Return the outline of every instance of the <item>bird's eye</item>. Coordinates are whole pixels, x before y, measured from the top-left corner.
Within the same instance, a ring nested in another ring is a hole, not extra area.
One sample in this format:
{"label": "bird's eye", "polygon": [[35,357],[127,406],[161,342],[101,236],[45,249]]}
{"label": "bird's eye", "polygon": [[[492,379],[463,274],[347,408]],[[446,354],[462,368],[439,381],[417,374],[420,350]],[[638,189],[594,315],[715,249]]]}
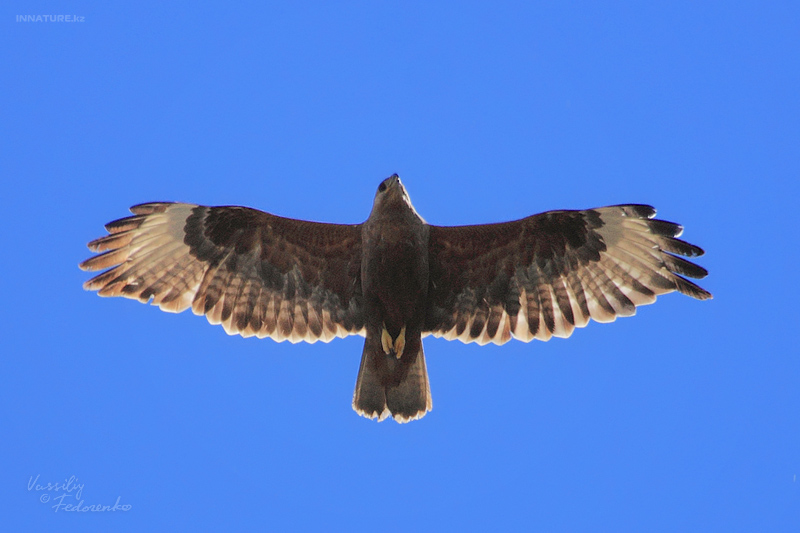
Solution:
{"label": "bird's eye", "polygon": [[382,182],[379,186],[378,190],[379,192],[383,192],[386,190],[387,186],[385,182]]}

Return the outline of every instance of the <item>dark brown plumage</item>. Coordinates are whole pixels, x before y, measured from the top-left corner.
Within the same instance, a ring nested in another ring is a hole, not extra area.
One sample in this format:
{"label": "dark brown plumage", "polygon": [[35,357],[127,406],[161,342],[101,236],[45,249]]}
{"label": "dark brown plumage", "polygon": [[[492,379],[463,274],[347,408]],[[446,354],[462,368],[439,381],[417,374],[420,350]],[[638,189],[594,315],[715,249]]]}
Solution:
{"label": "dark brown plumage", "polygon": [[706,270],[678,256],[702,256],[702,250],[677,238],[683,229],[679,225],[654,219],[655,209],[642,205],[621,205],[581,211],[552,211],[511,222],[476,226],[442,227],[429,225],[417,214],[396,174],[381,183],[369,219],[360,225],[325,224],[289,219],[240,206],[209,207],[175,203],[140,204],[130,209],[135,215],[107,224],[108,235],[88,244],[98,254],[79,265],[85,270],[106,270],[83,285],[103,296],[121,296],[151,303],[166,311],[179,312],[189,308],[233,334],[312,342],[358,334],[366,337],[353,403],[360,415],[381,420],[391,415],[400,423],[421,417],[433,407],[421,339],[427,335],[470,342],[503,344],[511,338],[548,340],[552,336],[566,337],[592,319],[603,323],[634,314],[637,306],[655,302],[656,296],[677,290],[702,301],[712,295],[683,277],[703,278]]}

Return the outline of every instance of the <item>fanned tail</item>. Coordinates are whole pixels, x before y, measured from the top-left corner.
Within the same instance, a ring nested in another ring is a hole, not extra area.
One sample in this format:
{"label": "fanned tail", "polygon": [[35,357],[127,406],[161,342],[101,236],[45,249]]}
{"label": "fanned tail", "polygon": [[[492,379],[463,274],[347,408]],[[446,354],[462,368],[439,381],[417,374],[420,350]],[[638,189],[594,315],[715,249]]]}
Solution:
{"label": "fanned tail", "polygon": [[421,418],[433,408],[424,353],[421,341],[417,352],[414,357],[409,353],[404,353],[401,359],[397,360],[394,356],[385,354],[379,341],[377,342],[368,334],[365,343],[353,400],[353,407],[356,412],[364,417],[381,421],[391,416],[399,423],[403,423]]}

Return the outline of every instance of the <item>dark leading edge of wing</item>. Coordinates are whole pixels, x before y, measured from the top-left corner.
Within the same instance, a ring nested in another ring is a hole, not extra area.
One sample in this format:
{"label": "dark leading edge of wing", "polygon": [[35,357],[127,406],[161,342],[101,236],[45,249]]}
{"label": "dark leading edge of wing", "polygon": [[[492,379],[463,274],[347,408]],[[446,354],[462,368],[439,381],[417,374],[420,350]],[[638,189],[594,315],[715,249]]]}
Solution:
{"label": "dark leading edge of wing", "polygon": [[176,203],[150,203],[131,207],[134,215],[106,224],[109,235],[88,243],[90,250],[102,253],[84,261],[80,268],[93,271],[109,269],[83,284],[86,289],[95,290],[102,296],[121,296],[151,303],[166,311],[179,312],[191,307],[194,313],[205,315],[212,324],[222,324],[228,333],[264,337],[294,342],[323,340],[363,333],[360,274],[361,248],[361,226],[326,224],[284,218],[244,207],[209,207]]}
{"label": "dark leading edge of wing", "polygon": [[568,337],[576,327],[584,327],[590,318],[600,322],[611,322],[618,316],[633,315],[637,306],[654,302],[657,296],[676,290],[697,299],[711,299],[711,294],[682,276],[702,279],[708,271],[678,256],[696,257],[703,254],[703,250],[677,238],[682,232],[681,225],[654,219],[655,209],[645,205],[621,205],[582,211],[552,211],[506,223],[457,227],[430,227],[430,287],[426,334],[469,342],[502,344],[512,338],[528,341],[534,338],[546,340],[553,336]]}

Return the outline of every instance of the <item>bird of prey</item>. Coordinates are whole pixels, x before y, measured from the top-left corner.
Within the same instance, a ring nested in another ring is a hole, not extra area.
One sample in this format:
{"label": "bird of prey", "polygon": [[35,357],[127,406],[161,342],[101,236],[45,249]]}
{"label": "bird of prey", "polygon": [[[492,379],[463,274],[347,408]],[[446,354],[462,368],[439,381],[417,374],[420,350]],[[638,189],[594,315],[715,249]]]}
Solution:
{"label": "bird of prey", "polygon": [[679,239],[682,226],[653,218],[656,212],[648,205],[618,205],[585,210],[551,211],[504,223],[451,227],[428,225],[416,211],[396,173],[379,184],[370,215],[364,223],[352,225],[328,224],[286,218],[239,206],[210,207],[181,203],[147,203],[131,207],[133,215],[106,224],[108,235],[88,243],[95,255],[79,265],[86,271],[106,270],[83,284],[101,296],[120,296],[150,303],[170,312],[192,311],[225,328],[226,333],[310,343],[356,334],[366,337],[352,405],[360,415],[381,421],[390,416],[400,423],[421,418],[433,407],[421,338],[429,335],[465,342],[502,344],[513,338],[525,341],[565,337],[592,320],[603,323],[634,314],[637,306],[653,303],[658,295],[676,291],[703,301],[712,295],[684,277],[703,278],[708,271],[678,256],[701,256],[704,250]]}

